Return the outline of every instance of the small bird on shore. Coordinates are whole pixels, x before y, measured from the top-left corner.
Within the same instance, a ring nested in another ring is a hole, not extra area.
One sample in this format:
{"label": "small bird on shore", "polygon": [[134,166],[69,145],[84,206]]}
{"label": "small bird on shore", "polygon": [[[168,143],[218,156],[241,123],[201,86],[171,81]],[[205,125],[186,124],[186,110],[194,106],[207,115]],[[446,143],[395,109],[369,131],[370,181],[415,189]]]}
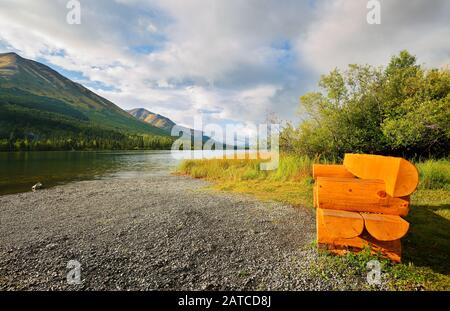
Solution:
{"label": "small bird on shore", "polygon": [[39,182],[32,187],[32,191],[35,192],[43,187],[43,184],[40,182]]}

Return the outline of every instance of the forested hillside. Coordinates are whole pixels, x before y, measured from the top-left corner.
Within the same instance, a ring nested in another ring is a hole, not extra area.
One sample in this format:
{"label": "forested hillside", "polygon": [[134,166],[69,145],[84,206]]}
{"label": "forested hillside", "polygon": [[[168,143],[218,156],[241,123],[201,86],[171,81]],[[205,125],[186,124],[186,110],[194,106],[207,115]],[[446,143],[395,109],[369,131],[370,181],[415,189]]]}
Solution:
{"label": "forested hillside", "polygon": [[43,64],[24,59],[14,53],[0,54],[0,151],[25,150],[79,150],[112,149],[169,149],[174,139],[163,130],[135,119],[117,106],[80,85],[69,80]]}

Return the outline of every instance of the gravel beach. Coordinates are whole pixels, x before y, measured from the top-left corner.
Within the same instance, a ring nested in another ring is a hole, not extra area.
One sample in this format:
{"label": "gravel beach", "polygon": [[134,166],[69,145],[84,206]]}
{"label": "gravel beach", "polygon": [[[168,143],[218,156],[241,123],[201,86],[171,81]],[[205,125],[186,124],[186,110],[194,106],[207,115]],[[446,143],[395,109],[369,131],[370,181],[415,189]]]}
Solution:
{"label": "gravel beach", "polygon": [[[358,289],[363,280],[336,275],[326,279],[313,275],[310,268],[317,259],[317,252],[310,246],[315,237],[314,212],[306,208],[296,208],[278,203],[259,201],[249,196],[205,190],[206,182],[189,178],[162,174],[148,178],[99,180],[78,182],[36,192],[10,195],[0,197],[0,290],[303,290]],[[68,263],[71,259],[80,262],[82,284],[74,285],[67,284]]]}

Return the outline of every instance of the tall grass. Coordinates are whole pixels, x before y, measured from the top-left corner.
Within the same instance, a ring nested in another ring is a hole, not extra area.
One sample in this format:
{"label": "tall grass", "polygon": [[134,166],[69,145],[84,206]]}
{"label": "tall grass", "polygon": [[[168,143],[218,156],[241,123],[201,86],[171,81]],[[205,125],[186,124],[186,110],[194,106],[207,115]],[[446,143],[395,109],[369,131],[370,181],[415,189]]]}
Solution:
{"label": "tall grass", "polygon": [[307,156],[281,155],[278,169],[271,171],[261,171],[260,166],[262,160],[256,160],[244,159],[240,160],[226,159],[198,160],[187,160],[182,162],[178,169],[178,172],[189,175],[195,178],[206,178],[212,180],[227,180],[232,181],[255,180],[280,181],[297,181],[311,177],[312,167],[314,161]]}
{"label": "tall grass", "polygon": [[[197,178],[205,178],[210,180],[225,181],[252,181],[281,182],[286,181],[299,182],[311,179],[312,165],[319,159],[312,159],[306,156],[287,154],[281,154],[278,169],[271,171],[261,171],[260,166],[261,160],[257,160],[243,159],[239,160],[229,159],[197,160],[187,160],[182,162],[177,172]],[[415,164],[418,169],[420,177],[419,190],[434,190],[438,189],[450,191],[450,161],[443,159],[441,160],[429,160]]]}
{"label": "tall grass", "polygon": [[306,156],[302,156],[281,154],[278,169],[271,171],[264,171],[260,169],[261,160],[252,160],[248,159],[242,160],[223,159],[219,160],[189,160],[182,162],[178,169],[178,173],[185,174],[197,178],[204,178],[215,182],[215,189],[251,194],[263,200],[276,200],[296,206],[311,206],[312,198],[312,166],[315,161]]}
{"label": "tall grass", "polygon": [[419,189],[444,189],[450,191],[450,161],[442,159],[443,160],[428,160],[424,162],[418,163],[416,165],[419,171],[420,177]]}

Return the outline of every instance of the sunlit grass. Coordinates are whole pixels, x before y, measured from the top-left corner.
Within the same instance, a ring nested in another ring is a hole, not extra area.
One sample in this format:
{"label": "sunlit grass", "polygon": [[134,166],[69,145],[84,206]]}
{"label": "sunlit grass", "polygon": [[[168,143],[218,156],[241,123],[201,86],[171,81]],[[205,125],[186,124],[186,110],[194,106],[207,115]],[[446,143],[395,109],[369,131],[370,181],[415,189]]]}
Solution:
{"label": "sunlit grass", "polygon": [[260,164],[263,160],[251,160],[247,159],[239,160],[224,159],[204,160],[188,160],[183,162],[178,169],[179,173],[188,175],[197,178],[203,178],[215,182],[212,188],[218,190],[231,191],[253,195],[263,200],[276,200],[296,206],[311,206],[312,198],[312,177],[311,175],[313,162],[310,158],[302,156],[284,155],[280,157],[278,170],[268,171],[264,171],[260,169]]}
{"label": "sunlit grass", "polygon": [[419,171],[420,176],[420,180],[419,189],[445,189],[450,192],[450,161],[446,160],[429,160],[424,162],[418,163],[416,165]]}

